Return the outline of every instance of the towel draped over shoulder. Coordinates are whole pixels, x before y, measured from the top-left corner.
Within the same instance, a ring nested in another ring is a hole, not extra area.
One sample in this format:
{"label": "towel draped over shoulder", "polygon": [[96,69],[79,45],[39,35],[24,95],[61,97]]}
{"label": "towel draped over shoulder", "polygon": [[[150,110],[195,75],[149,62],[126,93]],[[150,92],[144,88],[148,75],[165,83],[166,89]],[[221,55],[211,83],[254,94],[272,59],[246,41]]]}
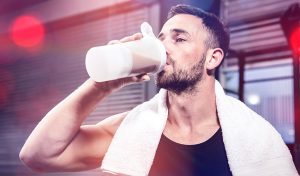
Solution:
{"label": "towel draped over shoulder", "polygon": [[[227,96],[218,81],[215,81],[215,89],[217,110],[228,160],[231,171],[234,176],[299,176],[293,162],[290,152],[278,132],[272,126],[272,125],[259,115],[250,109],[243,103],[231,97]],[[168,114],[168,109],[166,105],[166,100],[167,90],[161,89],[159,93],[150,100],[132,109],[125,118],[116,132],[102,162],[101,170],[106,174],[119,175],[146,176],[150,170],[160,138],[164,129]]]}

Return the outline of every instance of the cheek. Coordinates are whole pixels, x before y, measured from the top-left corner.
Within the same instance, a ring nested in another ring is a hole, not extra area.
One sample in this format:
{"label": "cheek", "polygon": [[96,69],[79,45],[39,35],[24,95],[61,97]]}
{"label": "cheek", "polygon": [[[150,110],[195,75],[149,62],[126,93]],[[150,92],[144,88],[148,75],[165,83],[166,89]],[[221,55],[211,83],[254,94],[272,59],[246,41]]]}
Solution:
{"label": "cheek", "polygon": [[189,43],[185,43],[187,44],[181,44],[176,46],[174,45],[172,54],[170,55],[172,59],[174,62],[175,63],[171,65],[175,68],[173,69],[180,68],[189,68],[199,62],[200,58],[201,60],[203,56],[203,52],[200,45],[200,48],[198,45]]}
{"label": "cheek", "polygon": [[182,54],[181,58],[183,58],[185,62],[186,63],[190,65],[190,64],[194,64],[198,62],[202,55],[203,55],[199,48],[198,48],[194,46],[191,46],[182,51]]}

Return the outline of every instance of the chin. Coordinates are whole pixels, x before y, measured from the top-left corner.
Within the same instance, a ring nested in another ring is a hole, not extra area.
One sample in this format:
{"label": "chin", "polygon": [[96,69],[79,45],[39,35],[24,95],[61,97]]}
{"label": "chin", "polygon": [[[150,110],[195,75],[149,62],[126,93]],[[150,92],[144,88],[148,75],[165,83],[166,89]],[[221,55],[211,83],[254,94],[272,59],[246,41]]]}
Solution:
{"label": "chin", "polygon": [[159,73],[156,78],[155,83],[158,88],[165,88],[165,86],[164,86],[166,82],[169,82],[169,78],[167,78],[171,75],[166,73],[166,72],[163,71]]}

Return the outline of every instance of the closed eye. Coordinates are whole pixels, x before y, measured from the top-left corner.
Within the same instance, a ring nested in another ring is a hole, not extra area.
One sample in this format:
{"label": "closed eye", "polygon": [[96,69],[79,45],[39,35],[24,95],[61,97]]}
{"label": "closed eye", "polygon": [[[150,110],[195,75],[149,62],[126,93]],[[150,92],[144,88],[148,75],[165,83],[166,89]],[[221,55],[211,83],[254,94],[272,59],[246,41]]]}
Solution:
{"label": "closed eye", "polygon": [[176,38],[176,42],[182,42],[187,41],[185,39],[181,38]]}

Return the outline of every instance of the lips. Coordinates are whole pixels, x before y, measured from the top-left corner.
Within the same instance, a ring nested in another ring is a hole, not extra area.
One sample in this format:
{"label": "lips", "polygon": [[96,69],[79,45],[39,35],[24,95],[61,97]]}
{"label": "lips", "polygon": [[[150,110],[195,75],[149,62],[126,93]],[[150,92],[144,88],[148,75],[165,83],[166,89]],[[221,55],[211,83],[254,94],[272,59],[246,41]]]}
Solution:
{"label": "lips", "polygon": [[171,63],[172,63],[170,58],[167,58],[166,63],[166,65],[171,65]]}
{"label": "lips", "polygon": [[172,67],[172,60],[169,58],[167,58],[166,63],[166,65],[165,65],[163,70],[165,71],[171,68],[168,67]]}

